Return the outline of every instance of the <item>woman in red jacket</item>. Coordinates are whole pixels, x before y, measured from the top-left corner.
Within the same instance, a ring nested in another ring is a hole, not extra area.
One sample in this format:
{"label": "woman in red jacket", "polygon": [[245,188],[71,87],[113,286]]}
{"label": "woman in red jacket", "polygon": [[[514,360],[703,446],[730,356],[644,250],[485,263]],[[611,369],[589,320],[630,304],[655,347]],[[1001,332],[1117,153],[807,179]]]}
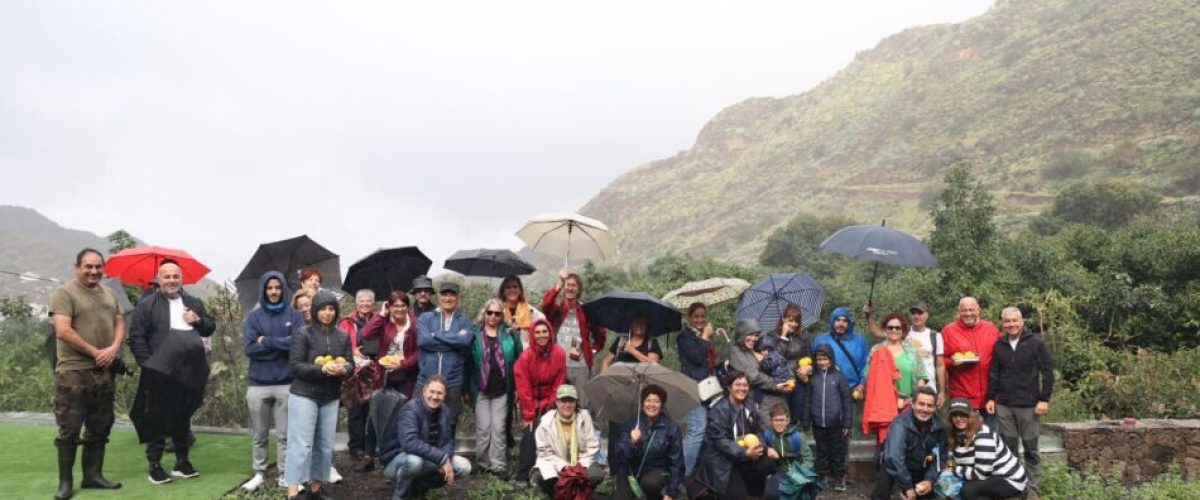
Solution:
{"label": "woman in red jacket", "polygon": [[553,341],[553,329],[547,319],[539,318],[534,320],[531,328],[532,342],[531,348],[523,351],[514,366],[514,374],[517,396],[521,407],[522,425],[522,437],[520,442],[519,461],[516,478],[519,486],[524,487],[528,485],[529,476],[536,459],[536,447],[534,431],[541,415],[555,406],[557,388],[563,384],[566,376],[566,352]]}

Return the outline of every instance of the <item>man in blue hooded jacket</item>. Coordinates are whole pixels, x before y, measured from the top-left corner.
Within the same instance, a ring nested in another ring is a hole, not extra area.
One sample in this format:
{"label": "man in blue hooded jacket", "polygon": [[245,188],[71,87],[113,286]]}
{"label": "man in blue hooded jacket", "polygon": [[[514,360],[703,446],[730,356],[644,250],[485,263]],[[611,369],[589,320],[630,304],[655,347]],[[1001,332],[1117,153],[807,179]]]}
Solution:
{"label": "man in blue hooded jacket", "polygon": [[833,310],[829,320],[830,330],[813,340],[813,349],[823,344],[829,345],[834,355],[836,365],[845,377],[852,392],[856,389],[860,389],[865,380],[861,373],[865,366],[869,349],[866,339],[855,331],[855,323],[851,311],[845,307],[840,307]]}
{"label": "man in blue hooded jacket", "polygon": [[290,293],[283,274],[277,271],[268,271],[259,278],[259,305],[246,315],[244,331],[244,351],[249,360],[247,398],[251,416],[252,434],[252,465],[256,473],[242,488],[252,492],[264,483],[268,457],[267,447],[272,416],[276,430],[278,471],[282,487],[286,461],[287,431],[287,405],[292,377],[289,362],[292,337],[306,322],[300,313],[289,306]]}

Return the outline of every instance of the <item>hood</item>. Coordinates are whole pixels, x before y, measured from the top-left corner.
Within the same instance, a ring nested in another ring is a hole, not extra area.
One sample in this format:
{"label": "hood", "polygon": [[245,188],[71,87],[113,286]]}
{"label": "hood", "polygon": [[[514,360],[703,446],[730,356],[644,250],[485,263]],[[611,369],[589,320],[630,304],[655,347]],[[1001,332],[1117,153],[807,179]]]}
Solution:
{"label": "hood", "polygon": [[829,332],[831,335],[835,334],[833,327],[835,320],[839,317],[846,317],[848,321],[847,333],[855,333],[855,323],[852,312],[849,308],[843,307],[838,307],[831,312],[828,323],[829,327]]}
{"label": "hood", "polygon": [[739,332],[735,333],[734,342],[736,347],[745,350],[745,346],[744,342],[745,338],[753,333],[758,334],[759,338],[758,344],[756,346],[761,344],[762,340],[765,336],[760,332]]}
{"label": "hood", "polygon": [[[556,343],[555,340],[555,332],[553,327],[549,321],[543,317],[539,317],[530,324],[530,347],[534,349],[535,353],[541,356],[545,356],[549,354]],[[544,324],[550,330],[550,341],[544,346],[539,346],[532,337],[532,333],[538,324]]]}
{"label": "hood", "polygon": [[282,294],[280,299],[283,304],[289,303],[292,293],[283,274],[278,271],[267,271],[259,278],[258,285],[259,296],[258,301],[261,308],[267,311],[270,304],[267,300],[265,287],[270,279],[275,279],[279,280],[282,286]]}
{"label": "hood", "polygon": [[829,344],[823,343],[818,345],[813,349],[812,358],[814,370],[818,370],[816,360],[816,354],[820,352],[824,353],[830,361],[829,371],[837,371],[836,357],[834,356],[833,347]]}
{"label": "hood", "polygon": [[[313,299],[310,313],[313,326],[314,325],[318,325],[318,310],[327,305],[333,305],[337,311],[338,307],[338,302],[336,297],[333,293],[323,289],[320,289]],[[333,323],[335,326],[339,318],[336,314]]]}

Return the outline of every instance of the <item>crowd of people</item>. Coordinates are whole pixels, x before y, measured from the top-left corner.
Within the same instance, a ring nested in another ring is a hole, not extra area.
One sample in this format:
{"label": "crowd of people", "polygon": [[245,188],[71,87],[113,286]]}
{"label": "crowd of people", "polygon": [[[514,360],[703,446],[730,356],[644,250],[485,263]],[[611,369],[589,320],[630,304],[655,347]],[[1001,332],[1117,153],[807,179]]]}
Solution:
{"label": "crowd of people", "polygon": [[[876,324],[869,304],[864,310],[870,334],[859,333],[850,307],[834,308],[827,331],[810,339],[799,307],[786,307],[775,329],[765,332],[755,320],[739,320],[725,358],[718,357],[706,304],[691,304],[673,346],[647,334],[646,317],[633,316],[629,330],[606,344],[608,331],[584,315],[582,278],[564,269],[537,308],[526,301],[522,280],[509,276],[476,315],[461,310],[459,285],[418,277],[408,291],[392,291],[378,312],[374,292],[357,291],[352,314],[340,319],[338,297],[321,287],[322,275],[312,268],[303,272],[293,293],[283,272],[269,271],[259,279],[257,306],[246,314],[243,332],[252,438],[250,491],[267,481],[270,428],[275,428],[278,481],[290,497],[328,498],[323,485],[342,480],[332,461],[339,407],[347,409],[350,454],[358,474],[379,469],[394,485],[393,498],[410,498],[473,473],[489,473],[556,497],[583,498],[606,480],[618,499],[743,498],[811,498],[822,489],[845,490],[849,439],[856,426],[877,439],[875,498],[930,496],[945,475],[960,480],[962,498],[1007,498],[1038,484],[1038,420],[1047,413],[1053,385],[1052,360],[1041,338],[1026,328],[1019,308],[1003,309],[1000,329],[982,317],[975,297],[961,298],[957,319],[940,333],[928,328],[929,307],[917,300],[906,314],[888,313]],[[71,498],[77,446],[83,444],[83,488],[121,488],[102,475],[105,444],[113,422],[114,379],[126,337],[125,313],[108,289],[99,285],[104,262],[101,252],[85,248],[75,259],[75,279],[55,290],[49,303],[58,344],[54,394],[60,483],[55,498]],[[146,449],[149,482],[160,484],[201,474],[189,458],[191,416],[201,405],[208,374],[204,340],[216,327],[203,302],[183,292],[181,266],[166,260],[157,270],[159,288],[138,301],[128,326],[129,345],[141,372],[131,418]],[[655,384],[639,386],[637,415],[620,422],[594,422],[583,386],[615,363],[660,363],[666,348],[677,350],[681,373],[701,386],[718,384],[722,389],[684,415],[666,414],[671,392]],[[465,403],[474,408],[474,461],[456,454],[459,418]],[[160,463],[169,445],[176,460],[169,475]],[[520,438],[515,464],[508,453]],[[944,424],[936,414],[945,407],[949,420]]]}

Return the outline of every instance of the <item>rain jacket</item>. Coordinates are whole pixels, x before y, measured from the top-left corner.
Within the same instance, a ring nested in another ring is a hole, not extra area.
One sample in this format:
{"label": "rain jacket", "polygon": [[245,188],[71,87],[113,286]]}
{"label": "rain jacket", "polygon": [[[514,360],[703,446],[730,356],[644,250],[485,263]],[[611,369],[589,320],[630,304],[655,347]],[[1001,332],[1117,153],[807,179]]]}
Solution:
{"label": "rain jacket", "polygon": [[[707,416],[707,425],[699,456],[705,458],[697,463],[697,468],[694,473],[694,479],[718,495],[724,495],[732,472],[733,463],[748,461],[745,451],[736,441],[748,433],[761,434],[764,424],[757,405],[748,397],[740,411],[727,396],[720,398],[710,406]],[[739,420],[746,422],[746,429],[738,424]]]}
{"label": "rain jacket", "polygon": [[746,374],[752,389],[774,394],[778,394],[776,387],[778,382],[767,373],[761,372],[760,363],[752,350],[746,348],[744,341],[749,333],[735,334],[734,345],[729,348],[729,366]]}
{"label": "rain jacket", "polygon": [[[638,473],[640,467],[642,472],[654,469],[661,469],[669,473],[668,481],[662,493],[675,498],[683,498],[683,483],[685,471],[682,442],[682,430],[666,415],[661,413],[656,423],[650,424],[648,417],[643,412],[640,417],[630,418],[614,437],[615,441],[614,454],[609,460],[613,474],[619,481]],[[636,425],[641,431],[641,437],[636,445],[631,442],[629,433]],[[647,455],[647,446],[653,433],[653,439]]]}
{"label": "rain jacket", "polygon": [[[535,466],[540,472],[543,479],[555,478],[560,470],[573,464],[568,461],[569,445],[560,438],[557,409],[544,414],[534,431],[537,451]],[[600,447],[591,416],[587,410],[579,409],[575,417],[574,432],[578,439],[577,464],[586,469],[594,463]]]}
{"label": "rain jacket", "polygon": [[1015,407],[1033,407],[1039,402],[1050,402],[1054,383],[1053,364],[1050,353],[1042,339],[1034,334],[1027,328],[1020,335],[1015,351],[1006,337],[996,341],[992,361],[989,372],[988,400],[995,400],[998,404]]}
{"label": "rain jacket", "polygon": [[[511,395],[516,386],[514,376],[514,367],[522,351],[522,344],[519,331],[511,328],[502,323],[498,327],[498,336],[505,363],[503,371],[505,376],[506,392]],[[474,339],[468,366],[468,384],[466,393],[477,398],[481,390],[483,359],[485,344],[483,325],[476,325],[474,332]]]}
{"label": "rain jacket", "polygon": [[[830,331],[818,336],[813,342],[813,349],[820,345],[825,344],[830,346],[834,354],[834,360],[839,369],[846,378],[851,388],[857,387],[865,381],[860,373],[866,366],[868,351],[868,347],[866,339],[855,331],[855,325],[852,312],[848,308],[838,307],[832,312],[829,319]],[[832,329],[832,325],[838,317],[845,317],[849,322],[845,336],[838,338],[853,358],[853,363],[834,338],[836,334]]]}
{"label": "rain jacket", "polygon": [[[249,386],[287,385],[291,383],[293,377],[289,362],[289,356],[294,336],[306,323],[302,314],[287,305],[287,301],[291,294],[284,275],[277,271],[269,271],[260,276],[258,307],[249,312],[244,323],[244,351],[249,360],[249,366],[247,374]],[[282,294],[280,299],[284,304],[283,309],[277,312],[271,312],[267,309],[266,284],[272,278],[279,280],[282,286]],[[262,344],[257,343],[258,337],[262,337]]]}
{"label": "rain jacket", "polygon": [[899,395],[894,382],[898,372],[892,355],[886,350],[875,350],[869,363],[875,365],[874,369],[866,380],[864,399],[864,408],[862,420],[862,433],[867,434],[873,428],[878,428],[880,433],[879,439],[886,438],[887,428],[896,416],[898,411],[897,402]]}
{"label": "rain jacket", "polygon": [[[996,342],[1000,337],[1000,333],[994,324],[981,318],[977,322],[974,327],[968,327],[961,320],[957,320],[944,328],[942,333],[944,344],[944,361],[948,374],[949,396],[953,398],[968,398],[976,409],[984,408],[988,391],[988,377]],[[979,356],[979,362],[954,366],[953,354],[971,351]]]}
{"label": "rain jacket", "polygon": [[900,491],[907,491],[915,486],[912,478],[916,477],[935,483],[946,462],[946,431],[941,421],[935,414],[931,419],[929,430],[924,433],[920,431],[913,410],[910,408],[899,414],[889,426],[889,433],[880,456],[883,469],[900,487]]}
{"label": "rain jacket", "polygon": [[[453,431],[450,418],[450,412],[445,404],[436,412],[427,407],[423,397],[415,397],[404,404],[392,422],[393,431],[387,434],[380,446],[380,457],[382,463],[389,463],[401,452],[415,456],[438,465],[442,465],[453,456],[454,446]],[[435,412],[440,426],[440,439],[435,443],[428,441],[430,424],[435,417]]]}
{"label": "rain jacket", "polygon": [[[403,393],[411,398],[418,372],[419,350],[417,344],[416,317],[410,314],[408,321],[408,326],[404,336],[402,351],[404,358],[399,367],[393,371],[403,374]],[[376,315],[361,331],[362,338],[368,340],[379,339],[379,352],[376,360],[386,355],[399,334],[397,328],[387,315]]]}
{"label": "rain jacket", "polygon": [[[320,326],[318,319],[318,311],[323,307],[331,304],[337,307],[337,299],[332,293],[322,290],[314,297],[311,312],[312,324],[304,326],[293,339],[289,360],[290,366],[295,378],[290,386],[290,394],[308,398],[321,403],[337,400],[343,378],[348,378],[354,373],[355,367],[348,333],[338,328]],[[340,378],[325,375],[314,361],[316,357],[325,355],[343,358],[348,361],[346,374]]]}
{"label": "rain jacket", "polygon": [[712,375],[712,367],[710,363],[710,354],[713,349],[712,343],[701,338],[699,334],[691,327],[686,327],[678,334],[677,342],[680,365],[680,370],[683,374],[696,381],[700,381]]}
{"label": "rain jacket", "polygon": [[417,329],[418,345],[420,349],[418,385],[422,385],[432,375],[441,375],[448,380],[448,389],[461,388],[465,382],[465,372],[466,358],[474,338],[472,334],[473,326],[470,320],[458,309],[453,312],[449,329],[444,328],[444,312],[439,308],[423,314],[417,320]]}
{"label": "rain jacket", "polygon": [[338,327],[347,333],[350,337],[353,348],[360,349],[366,357],[377,357],[380,348],[377,344],[373,346],[373,353],[371,348],[364,349],[362,339],[360,336],[360,324],[363,329],[372,320],[381,315],[373,313],[365,319],[356,311],[344,318],[338,323]]}
{"label": "rain jacket", "polygon": [[[579,324],[581,339],[580,350],[587,366],[591,369],[594,365],[593,361],[595,353],[604,348],[607,332],[603,327],[592,325],[588,322],[581,303],[577,300],[574,309]],[[556,287],[547,291],[543,297],[541,306],[546,318],[553,327],[556,333],[565,319],[567,311],[557,299],[560,290]]]}
{"label": "rain jacket", "polygon": [[551,329],[551,341],[543,348],[531,340],[530,347],[520,354],[513,369],[514,380],[522,414],[522,422],[535,422],[536,416],[554,407],[554,403],[558,387],[564,383],[566,374],[566,353],[553,340],[553,329]]}
{"label": "rain jacket", "polygon": [[[854,405],[848,383],[836,366],[832,363],[826,372],[815,367],[807,388],[809,394],[805,401],[805,408],[801,415],[801,425],[806,428],[813,427],[850,429]],[[815,352],[823,351],[833,361],[833,354],[829,345],[824,344],[816,347]]]}

